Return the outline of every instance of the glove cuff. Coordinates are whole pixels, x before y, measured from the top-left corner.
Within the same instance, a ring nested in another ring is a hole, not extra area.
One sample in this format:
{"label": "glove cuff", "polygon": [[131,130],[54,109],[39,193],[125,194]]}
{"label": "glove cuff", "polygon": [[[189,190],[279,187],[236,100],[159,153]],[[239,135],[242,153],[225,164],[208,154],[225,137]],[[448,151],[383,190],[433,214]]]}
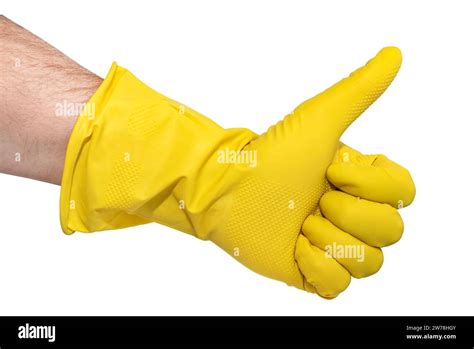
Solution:
{"label": "glove cuff", "polygon": [[220,197],[226,193],[231,182],[222,180],[230,165],[219,163],[218,152],[227,149],[238,151],[256,137],[251,131],[244,129],[224,129],[195,111],[158,93],[144,84],[124,68],[119,67],[114,63],[104,81],[84,108],[74,128],[68,145],[62,181],[60,207],[61,227],[67,235],[77,230],[87,232],[128,227],[155,221],[204,238],[212,228],[207,222],[205,212],[212,212]]}

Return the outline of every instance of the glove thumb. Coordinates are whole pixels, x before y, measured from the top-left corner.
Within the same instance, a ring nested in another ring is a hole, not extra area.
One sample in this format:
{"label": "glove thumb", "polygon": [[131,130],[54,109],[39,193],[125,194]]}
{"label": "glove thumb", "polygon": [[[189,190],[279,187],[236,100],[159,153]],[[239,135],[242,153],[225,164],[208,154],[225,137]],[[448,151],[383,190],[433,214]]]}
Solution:
{"label": "glove thumb", "polygon": [[382,49],[379,53],[364,66],[356,70],[352,74],[316,96],[304,102],[296,108],[292,117],[299,119],[298,123],[303,124],[305,129],[311,130],[318,129],[326,134],[329,139],[338,140],[343,133],[351,123],[371,105],[384,92],[394,79],[400,67],[402,59],[401,52],[397,47],[387,47]]}

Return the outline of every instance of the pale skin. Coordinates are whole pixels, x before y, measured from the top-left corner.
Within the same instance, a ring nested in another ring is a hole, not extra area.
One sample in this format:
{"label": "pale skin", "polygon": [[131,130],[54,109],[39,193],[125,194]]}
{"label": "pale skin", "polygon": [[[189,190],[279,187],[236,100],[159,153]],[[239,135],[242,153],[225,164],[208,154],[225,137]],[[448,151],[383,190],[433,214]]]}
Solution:
{"label": "pale skin", "polygon": [[49,44],[4,16],[0,16],[0,172],[60,185],[67,144],[80,110],[72,108],[66,113],[58,113],[58,105],[80,105],[88,101],[103,80],[81,66]]}

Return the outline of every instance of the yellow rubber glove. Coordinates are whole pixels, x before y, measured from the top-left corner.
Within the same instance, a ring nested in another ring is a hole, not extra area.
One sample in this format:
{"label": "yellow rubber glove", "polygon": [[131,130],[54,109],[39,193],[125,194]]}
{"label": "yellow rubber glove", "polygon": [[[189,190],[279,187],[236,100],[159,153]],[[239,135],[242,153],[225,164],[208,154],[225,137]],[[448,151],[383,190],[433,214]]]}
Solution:
{"label": "yellow rubber glove", "polygon": [[[195,111],[152,90],[126,70],[114,64],[105,80],[86,106],[75,127],[68,146],[61,190],[61,223],[65,234],[77,231],[88,232],[122,228],[156,221],[200,238],[211,240],[253,271],[325,297],[333,297],[346,288],[350,280],[350,273],[359,278],[376,271],[373,265],[380,265],[380,247],[397,240],[401,234],[402,223],[397,211],[386,203],[398,206],[400,201],[407,205],[413,200],[414,186],[407,171],[395,164],[392,171],[389,160],[381,156],[364,156],[338,142],[347,127],[382,94],[394,78],[401,64],[401,54],[397,48],[385,48],[369,63],[326,91],[300,105],[293,112],[260,136],[246,129],[223,129]],[[337,255],[329,256],[323,249],[329,242],[343,244],[366,244],[369,262],[355,262]],[[326,172],[331,164],[328,174],[334,186],[327,181]],[[397,178],[390,176],[393,171],[397,172]],[[330,191],[337,187],[345,191]]]}

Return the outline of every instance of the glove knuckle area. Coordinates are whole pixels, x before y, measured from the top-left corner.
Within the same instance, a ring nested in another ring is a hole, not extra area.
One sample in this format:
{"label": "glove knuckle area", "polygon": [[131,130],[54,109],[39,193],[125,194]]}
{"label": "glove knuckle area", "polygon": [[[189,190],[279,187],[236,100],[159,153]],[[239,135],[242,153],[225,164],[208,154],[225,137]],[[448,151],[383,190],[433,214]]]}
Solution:
{"label": "glove knuckle area", "polygon": [[388,204],[383,204],[362,199],[350,195],[339,191],[331,191],[322,196],[320,203],[322,215],[337,227],[369,245],[375,247],[382,247],[390,245],[400,240],[403,233],[403,222],[397,210]]}
{"label": "glove knuckle area", "polygon": [[356,278],[363,278],[376,273],[381,267],[383,263],[383,254],[380,248],[370,246],[340,229],[323,217],[318,215],[313,215],[308,217],[303,226],[303,232],[312,244],[330,255]]}
{"label": "glove knuckle area", "polygon": [[299,268],[305,279],[305,284],[311,285],[311,287],[305,287],[310,293],[313,288],[322,298],[334,298],[349,286],[351,279],[350,273],[341,265],[329,255],[317,247],[311,244],[309,240],[304,236],[300,235],[297,241],[295,253],[295,258]]}

